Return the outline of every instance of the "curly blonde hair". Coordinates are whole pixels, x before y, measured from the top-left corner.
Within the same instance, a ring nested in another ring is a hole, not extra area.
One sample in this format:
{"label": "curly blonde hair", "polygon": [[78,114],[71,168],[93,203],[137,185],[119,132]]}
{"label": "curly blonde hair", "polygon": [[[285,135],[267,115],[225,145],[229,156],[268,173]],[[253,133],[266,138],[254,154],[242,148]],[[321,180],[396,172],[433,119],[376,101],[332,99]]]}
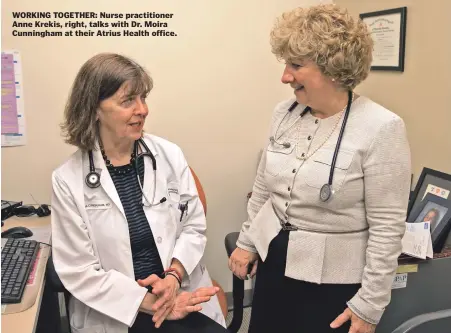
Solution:
{"label": "curly blonde hair", "polygon": [[344,88],[352,90],[367,77],[371,66],[372,59],[373,41],[366,25],[362,20],[353,18],[346,10],[334,4],[324,4],[305,8],[297,8],[283,14],[277,20],[271,32],[271,43],[272,51],[278,58],[288,61],[310,60],[316,63],[323,74],[333,79]]}

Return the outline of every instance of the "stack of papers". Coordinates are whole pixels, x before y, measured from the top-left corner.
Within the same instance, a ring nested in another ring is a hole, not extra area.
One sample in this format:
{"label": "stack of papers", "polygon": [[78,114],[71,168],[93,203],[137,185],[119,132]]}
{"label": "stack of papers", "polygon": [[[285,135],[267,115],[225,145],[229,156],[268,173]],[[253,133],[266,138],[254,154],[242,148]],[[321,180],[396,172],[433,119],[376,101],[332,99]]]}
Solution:
{"label": "stack of papers", "polygon": [[433,258],[433,250],[431,237],[430,230],[430,222],[416,222],[414,223],[406,223],[406,228],[404,236],[402,240],[402,252],[413,257],[424,259],[426,259],[426,257]]}

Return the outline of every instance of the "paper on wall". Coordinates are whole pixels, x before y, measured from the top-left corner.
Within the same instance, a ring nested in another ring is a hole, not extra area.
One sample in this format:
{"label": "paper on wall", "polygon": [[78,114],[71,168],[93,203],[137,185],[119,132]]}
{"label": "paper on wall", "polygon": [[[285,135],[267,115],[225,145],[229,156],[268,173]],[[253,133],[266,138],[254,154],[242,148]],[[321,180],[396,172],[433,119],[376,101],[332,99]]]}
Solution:
{"label": "paper on wall", "polygon": [[25,131],[24,104],[23,82],[22,73],[22,63],[19,51],[15,50],[9,51],[2,51],[1,60],[2,58],[2,97],[1,112],[2,116],[1,123],[1,130],[2,146],[18,146],[26,144]]}

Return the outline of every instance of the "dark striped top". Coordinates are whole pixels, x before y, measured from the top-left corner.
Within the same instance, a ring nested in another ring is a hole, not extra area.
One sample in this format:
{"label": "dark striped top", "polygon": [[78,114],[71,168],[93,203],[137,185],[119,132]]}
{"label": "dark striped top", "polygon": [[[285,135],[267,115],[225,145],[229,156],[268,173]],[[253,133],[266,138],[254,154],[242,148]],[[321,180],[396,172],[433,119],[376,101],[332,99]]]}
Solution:
{"label": "dark striped top", "polygon": [[[142,204],[142,192],[139,185],[135,168],[131,164],[117,167],[108,166],[108,169],[120,198],[125,213],[129,228],[131,246],[134,270],[136,280],[146,278],[153,273],[159,276],[163,273],[163,266],[154,239],[152,231],[146,217]],[[144,164],[143,157],[139,159],[138,167],[141,183],[143,185],[144,175]]]}

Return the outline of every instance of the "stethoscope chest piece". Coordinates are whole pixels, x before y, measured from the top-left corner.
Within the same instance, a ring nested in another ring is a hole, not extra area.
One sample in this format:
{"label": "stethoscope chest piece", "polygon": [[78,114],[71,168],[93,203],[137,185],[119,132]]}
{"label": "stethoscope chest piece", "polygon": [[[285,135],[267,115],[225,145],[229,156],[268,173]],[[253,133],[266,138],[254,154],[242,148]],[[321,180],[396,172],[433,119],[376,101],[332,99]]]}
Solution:
{"label": "stethoscope chest piece", "polygon": [[88,187],[92,188],[96,188],[100,186],[100,174],[95,171],[93,172],[89,172],[86,177],[86,183]]}
{"label": "stethoscope chest piece", "polygon": [[325,202],[329,200],[332,195],[332,192],[331,185],[327,184],[324,184],[321,189],[320,192],[320,197],[321,201]]}

